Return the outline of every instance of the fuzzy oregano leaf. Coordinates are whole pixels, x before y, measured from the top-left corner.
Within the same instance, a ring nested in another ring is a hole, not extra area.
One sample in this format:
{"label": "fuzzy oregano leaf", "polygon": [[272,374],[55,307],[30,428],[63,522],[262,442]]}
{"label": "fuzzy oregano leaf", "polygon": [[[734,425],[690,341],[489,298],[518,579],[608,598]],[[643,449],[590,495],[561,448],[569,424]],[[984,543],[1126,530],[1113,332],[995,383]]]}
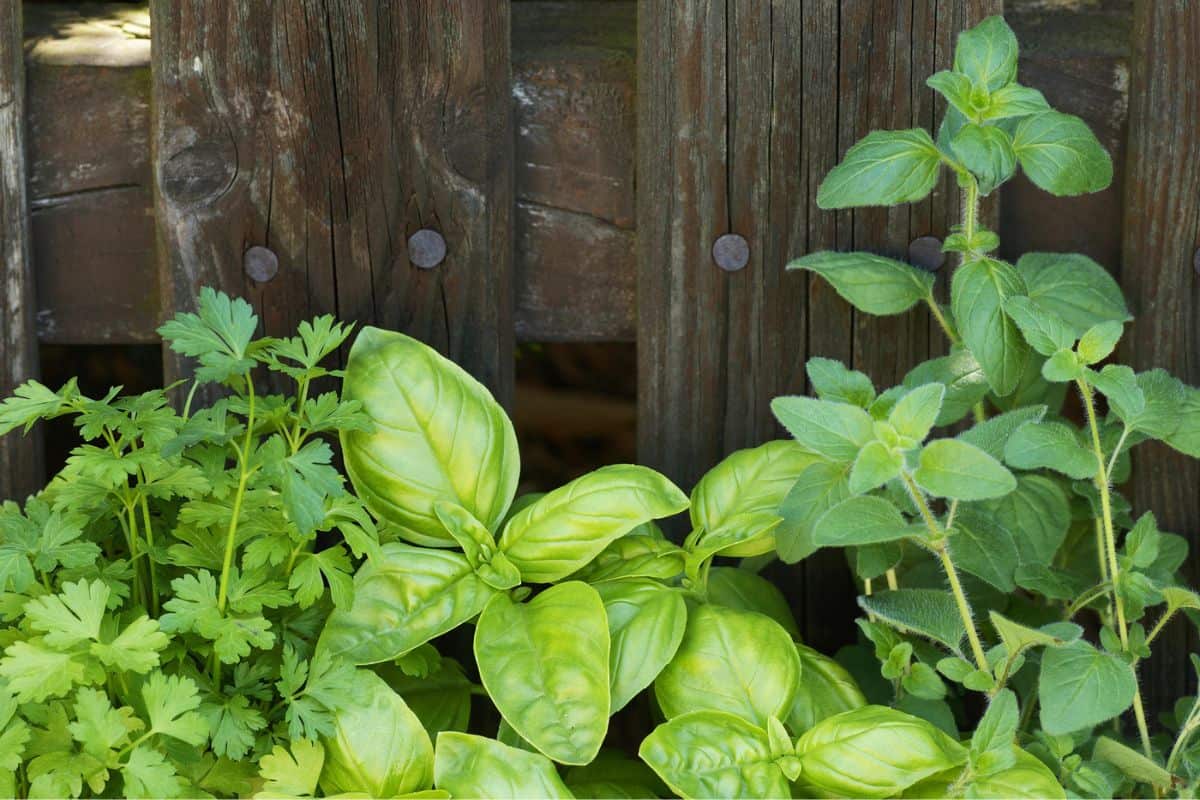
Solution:
{"label": "fuzzy oregano leaf", "polygon": [[954,153],[962,163],[978,180],[980,194],[986,196],[1011,177],[1016,168],[1017,160],[1011,139],[1007,132],[996,126],[987,126],[968,123],[962,127],[951,143]]}
{"label": "fuzzy oregano leaf", "polygon": [[973,83],[993,92],[1011,83],[1016,78],[1018,51],[1018,43],[1015,35],[1003,17],[996,15],[987,18],[974,27],[960,33],[955,50],[954,71],[967,76]]}
{"label": "fuzzy oregano leaf", "polygon": [[1022,168],[1034,184],[1046,191],[1059,196],[1070,196],[1100,191],[1112,183],[1113,167],[1110,156],[1084,121],[1077,117],[1055,111],[1045,111],[1022,119],[1016,129],[1013,140],[1013,147]]}
{"label": "fuzzy oregano leaf", "polygon": [[937,180],[941,157],[928,132],[921,128],[895,131],[874,131],[851,147],[840,164],[830,171],[818,189],[817,204],[822,210],[862,206],[879,206],[918,201],[930,193]]}
{"label": "fuzzy oregano leaf", "polygon": [[903,313],[929,296],[935,279],[933,274],[900,261],[865,252],[842,253],[822,250],[791,261],[787,269],[806,269],[823,277],[848,302],[860,310],[870,314],[883,316]]}
{"label": "fuzzy oregano leaf", "polygon": [[1136,690],[1136,678],[1130,665],[1115,655],[1100,651],[1086,642],[1077,641],[1068,645],[1050,649],[1043,654],[1039,685],[1040,719],[1045,731],[1053,735],[1066,734],[1095,726],[1121,713],[1132,704]]}
{"label": "fuzzy oregano leaf", "polygon": [[981,366],[994,392],[1001,396],[1010,394],[1018,388],[1029,354],[1027,345],[1017,326],[1004,310],[1004,304],[1009,298],[1026,293],[1025,282],[1013,266],[998,260],[983,258],[961,265],[952,277],[951,292],[952,310],[964,342]]}
{"label": "fuzzy oregano leaf", "polygon": [[954,439],[939,439],[930,443],[921,451],[917,468],[912,475],[918,485],[934,496],[967,501],[984,500],[1001,497],[1016,489],[1016,479],[999,461],[973,445]]}

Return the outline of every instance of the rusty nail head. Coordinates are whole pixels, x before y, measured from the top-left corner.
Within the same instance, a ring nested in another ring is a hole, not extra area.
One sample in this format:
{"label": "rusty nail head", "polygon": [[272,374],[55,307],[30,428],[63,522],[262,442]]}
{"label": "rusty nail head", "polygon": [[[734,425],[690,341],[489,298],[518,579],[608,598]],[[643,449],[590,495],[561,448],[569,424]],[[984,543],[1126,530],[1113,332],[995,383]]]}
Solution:
{"label": "rusty nail head", "polygon": [[410,261],[420,269],[431,269],[437,266],[444,260],[446,253],[446,244],[442,235],[437,231],[430,229],[421,229],[414,233],[408,240],[408,249]]}
{"label": "rusty nail head", "polygon": [[908,250],[908,259],[911,264],[927,271],[934,272],[938,271],[945,263],[945,254],[942,249],[943,244],[941,240],[934,236],[923,236],[911,241]]}
{"label": "rusty nail head", "polygon": [[715,263],[722,269],[729,272],[741,270],[748,264],[750,252],[747,240],[739,234],[725,234],[716,239],[712,247],[712,256]]}
{"label": "rusty nail head", "polygon": [[270,281],[275,277],[279,269],[279,263],[277,255],[270,249],[263,246],[256,245],[247,249],[244,254],[244,268],[247,275],[256,282],[263,283]]}

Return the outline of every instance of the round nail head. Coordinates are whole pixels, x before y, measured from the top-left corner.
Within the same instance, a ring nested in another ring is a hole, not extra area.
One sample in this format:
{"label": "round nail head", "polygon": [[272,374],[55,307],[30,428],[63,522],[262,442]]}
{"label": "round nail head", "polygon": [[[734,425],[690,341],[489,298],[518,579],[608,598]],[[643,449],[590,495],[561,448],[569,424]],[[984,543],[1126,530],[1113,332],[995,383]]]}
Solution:
{"label": "round nail head", "polygon": [[908,250],[908,259],[911,264],[927,271],[934,272],[938,271],[945,263],[945,254],[942,249],[943,244],[941,240],[934,236],[923,236],[911,241]]}
{"label": "round nail head", "polygon": [[247,249],[244,254],[244,268],[247,275],[256,282],[261,283],[269,282],[277,275],[279,268],[278,256],[269,248],[262,246],[256,245]]}
{"label": "round nail head", "polygon": [[439,265],[444,259],[446,254],[446,244],[442,235],[437,231],[430,229],[420,229],[408,239],[408,248],[410,261],[417,267],[423,269],[432,269]]}
{"label": "round nail head", "polygon": [[737,234],[725,234],[716,239],[712,248],[712,256],[715,263],[723,270],[730,272],[741,270],[748,264],[750,253],[748,241],[742,236]]}

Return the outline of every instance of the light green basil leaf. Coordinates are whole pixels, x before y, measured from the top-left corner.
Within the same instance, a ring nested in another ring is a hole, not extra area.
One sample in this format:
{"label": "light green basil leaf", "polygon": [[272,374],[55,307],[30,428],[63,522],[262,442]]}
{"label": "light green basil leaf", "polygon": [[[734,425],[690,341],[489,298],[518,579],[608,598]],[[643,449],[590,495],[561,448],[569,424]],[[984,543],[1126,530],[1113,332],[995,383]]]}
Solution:
{"label": "light green basil leaf", "polygon": [[841,162],[828,173],[818,189],[817,204],[822,210],[862,206],[884,206],[917,201],[929,194],[937,181],[941,159],[934,142],[923,128],[893,131],[873,131],[850,148]]}
{"label": "light green basil leaf", "polygon": [[372,430],[343,431],[341,435],[345,466],[358,495],[376,515],[395,526],[402,536],[416,543],[437,546],[454,545],[433,513],[433,504],[440,499],[463,507],[491,531],[497,528],[514,496],[519,476],[519,458],[516,437],[509,419],[484,386],[462,369],[423,343],[404,335],[367,326],[360,331],[351,350],[343,385],[343,400],[359,402],[372,422]]}
{"label": "light green basil leaf", "polygon": [[881,441],[872,441],[862,448],[852,467],[849,478],[849,490],[855,494],[862,494],[870,491],[899,476],[904,464],[903,455],[901,451],[890,448]]}
{"label": "light green basil leaf", "polygon": [[876,391],[869,377],[861,372],[849,369],[840,362],[834,359],[815,357],[809,359],[806,364],[806,371],[813,391],[820,399],[851,404],[864,408],[869,407],[876,397]]}
{"label": "light green basil leaf", "polygon": [[799,679],[800,663],[791,638],[786,631],[771,619],[760,614],[706,604],[690,612],[683,641],[671,663],[660,673],[654,684],[655,695],[665,716],[671,718],[696,709],[730,712],[763,727],[768,717],[782,717],[791,706]]}
{"label": "light green basil leaf", "polygon": [[566,770],[564,777],[566,784],[578,797],[611,800],[638,800],[645,798],[666,797],[670,791],[647,764],[615,749],[602,749],[597,758],[587,765],[572,767]]}
{"label": "light green basil leaf", "polygon": [[452,503],[437,501],[434,505],[435,514],[446,530],[458,543],[471,566],[483,581],[493,588],[502,591],[513,588],[521,583],[521,574],[517,569],[498,548],[493,534],[489,531],[465,509]]}
{"label": "light green basil leaf", "polygon": [[1036,301],[1026,296],[1013,296],[1004,301],[1004,311],[1016,324],[1031,347],[1041,355],[1050,356],[1063,349],[1072,347],[1077,337],[1068,324],[1058,315],[1039,306]]}
{"label": "light green basil leaf", "polygon": [[902,589],[858,597],[858,606],[891,626],[927,637],[941,643],[956,652],[966,633],[953,596],[949,592],[935,589]]}
{"label": "light green basil leaf", "polygon": [[1004,311],[1004,303],[1011,297],[1024,294],[1026,289],[1024,282],[1016,270],[1005,262],[984,258],[961,265],[953,274],[951,286],[951,303],[953,314],[964,342],[980,365],[993,391],[1002,397],[1017,389],[1025,363],[1029,356],[1028,347],[1017,326]]}
{"label": "light green basil leaf", "polygon": [[696,485],[691,496],[690,513],[693,530],[702,531],[697,543],[700,548],[711,542],[728,540],[737,543],[722,550],[720,554],[731,557],[751,557],[775,550],[774,528],[780,520],[779,507],[802,471],[819,459],[794,441],[772,441],[758,447],[736,451],[707,472]]}
{"label": "light green basil leaf", "polygon": [[1084,255],[1072,253],[1027,253],[1019,259],[1016,266],[1028,289],[1028,296],[1042,309],[1056,315],[1068,324],[1076,338],[1097,323],[1114,320],[1125,322],[1132,319],[1119,286],[1110,274],[1096,262]]}
{"label": "light green basil leaf", "polygon": [[1022,475],[1017,478],[1017,488],[1011,493],[1001,498],[980,503],[981,510],[1007,529],[1012,535],[1017,547],[1020,563],[1049,566],[1066,536],[1071,520],[1070,506],[1063,490],[1053,479],[1040,475]]}
{"label": "light green basil leaf", "polygon": [[955,518],[948,545],[956,567],[985,581],[1003,592],[1011,592],[1015,589],[1013,575],[1019,561],[1019,554],[1013,536],[1006,528],[984,512],[970,508],[962,508]]}
{"label": "light green basil leaf", "polygon": [[1108,357],[1115,349],[1123,332],[1123,323],[1119,321],[1101,322],[1088,329],[1079,340],[1076,350],[1081,360],[1088,365],[1094,364]]}
{"label": "light green basil leaf", "polygon": [[956,109],[965,116],[970,116],[976,112],[971,103],[972,84],[970,78],[964,74],[948,70],[943,70],[935,73],[926,79],[926,85],[938,92]]}
{"label": "light green basil leaf", "polygon": [[817,521],[831,508],[850,496],[848,485],[848,468],[844,465],[820,462],[809,466],[800,476],[781,504],[780,513],[784,520],[774,533],[780,559],[787,563],[795,563],[805,558],[819,548],[813,539],[813,530]]}
{"label": "light green basil leaf", "polygon": [[610,642],[605,608],[595,588],[578,581],[554,585],[527,603],[515,603],[505,594],[497,594],[487,605],[477,622],[474,649],[481,680],[501,714],[517,733],[550,758],[563,764],[586,764],[597,754],[607,731],[610,706],[609,669]]}
{"label": "light green basil leaf", "polygon": [[711,567],[708,574],[707,593],[708,602],[739,610],[756,612],[772,618],[795,639],[800,639],[800,633],[787,601],[782,592],[771,582],[749,570],[737,567]]}
{"label": "light green basil leaf", "polygon": [[[796,746],[802,761],[801,788],[808,787],[833,796],[873,798],[893,797],[918,781],[964,763],[967,757],[965,748],[946,734],[926,721],[894,709],[873,705],[869,705],[827,718],[802,735]],[[801,796],[817,796],[812,791]]]}
{"label": "light green basil leaf", "polygon": [[356,674],[353,695],[356,702],[340,706],[333,714],[333,734],[322,739],[326,752],[325,764],[320,777],[321,788],[328,795],[343,793],[362,793],[371,797],[392,797],[431,788],[434,776],[434,747],[420,721],[399,695],[374,673],[360,669]]}
{"label": "light green basil leaf", "polygon": [[823,277],[848,302],[856,308],[868,314],[883,316],[903,313],[930,296],[935,277],[932,273],[917,268],[903,262],[866,252],[854,252],[846,253],[823,251],[804,256],[789,262],[787,269],[807,269]]}
{"label": "light green basil leaf", "polygon": [[846,404],[819,400],[801,396],[776,397],[770,404],[774,415],[804,449],[831,461],[842,463],[852,463],[862,446],[873,438],[873,420],[867,412],[860,408]]}
{"label": "light green basil leaf", "polygon": [[959,33],[954,58],[954,70],[967,76],[977,85],[984,87],[991,93],[1015,81],[1017,67],[1018,45],[1015,35],[1002,16],[996,15],[987,18],[974,27]]}
{"label": "light green basil leaf", "polygon": [[979,191],[984,197],[1011,177],[1016,167],[1016,157],[1011,139],[1005,131],[998,127],[967,123],[955,136],[951,145],[954,153],[968,170],[978,178]]}
{"label": "light green basil leaf", "polygon": [[936,424],[942,427],[957,422],[970,413],[972,407],[987,395],[990,389],[982,368],[968,349],[957,348],[948,355],[923,362],[905,376],[903,385],[909,389],[932,382],[939,382],[947,388]]}
{"label": "light green basil leaf", "polygon": [[1043,653],[1039,682],[1040,720],[1045,731],[1053,735],[1066,734],[1093,727],[1121,713],[1132,704],[1136,690],[1136,678],[1131,667],[1115,655],[1100,651],[1083,641],[1077,641],[1065,646],[1049,649]]}
{"label": "light green basil leaf", "polygon": [[687,508],[687,498],[674,484],[654,470],[636,465],[614,465],[595,470],[545,495],[514,516],[505,527],[499,543],[501,549],[527,582],[548,583],[562,579],[583,566],[601,552],[609,543],[647,521],[672,515]]}
{"label": "light green basil leaf", "polygon": [[1048,468],[1060,472],[1078,480],[1094,477],[1099,468],[1094,452],[1082,445],[1076,432],[1065,422],[1031,422],[1016,429],[1006,443],[1004,456],[1006,463],[1015,468],[1029,470]]}
{"label": "light green basil leaf", "polygon": [[349,609],[334,609],[319,640],[319,647],[327,648],[331,654],[361,664],[372,664],[397,658],[476,616],[496,592],[473,571],[465,556],[456,552],[414,547],[397,543],[382,545],[381,558],[364,563],[355,576],[353,603]]}
{"label": "light green basil leaf", "polygon": [[964,796],[984,800],[1065,800],[1066,794],[1052,772],[1035,756],[1014,746],[1012,765],[995,773],[968,780],[965,785],[961,783],[962,769],[958,768],[930,777],[908,788],[900,797],[927,800],[931,798],[948,798]]}
{"label": "light green basil leaf", "polygon": [[455,797],[472,797],[517,800],[532,798],[570,798],[574,796],[560,778],[553,763],[542,755],[510,747],[487,738],[456,732],[442,732],[437,738],[435,764],[435,784]]}
{"label": "light green basil leaf", "polygon": [[954,439],[938,439],[926,445],[922,450],[913,477],[920,486],[935,497],[950,498],[965,501],[983,500],[1004,496],[1016,488],[1016,479],[999,461],[973,445]]}
{"label": "light green basil leaf", "polygon": [[796,648],[801,662],[801,680],[786,721],[793,731],[800,735],[821,721],[837,714],[867,705],[867,700],[849,672],[836,661],[804,645],[797,644]]}
{"label": "light green basil leaf", "polygon": [[431,738],[435,738],[442,731],[466,731],[470,720],[472,683],[465,674],[461,665],[452,659],[444,657],[439,662],[437,671],[424,677],[416,677],[390,671],[387,675],[388,682],[418,718]]}
{"label": "light green basil leaf", "polygon": [[946,391],[945,386],[939,382],[932,382],[913,389],[898,401],[889,414],[888,421],[899,435],[918,443],[923,442],[934,426],[939,416]]}
{"label": "light green basil leaf", "polygon": [[830,546],[841,547],[879,543],[897,540],[914,535],[914,531],[896,506],[882,497],[861,495],[849,498],[834,506],[817,520],[813,528],[812,539],[817,546]]}
{"label": "light green basil leaf", "polygon": [[1050,110],[1049,105],[1039,90],[1015,83],[1011,83],[992,92],[990,96],[990,103],[983,116],[989,120],[1011,119]]}
{"label": "light green basil leaf", "polygon": [[661,724],[644,739],[639,749],[639,755],[677,795],[683,798],[774,798],[791,796],[787,778],[774,760],[767,731],[735,715],[718,711],[707,710],[688,713]]}
{"label": "light green basil leaf", "polygon": [[686,554],[682,548],[666,539],[658,525],[649,521],[610,543],[599,555],[573,575],[572,579],[581,580],[595,584],[605,581],[642,577],[668,581],[680,575],[684,570]]}
{"label": "light green basil leaf", "polygon": [[611,693],[610,714],[615,714],[653,681],[674,656],[684,635],[688,610],[680,592],[651,580],[631,580],[605,582],[597,586],[607,617],[610,640],[609,670]]}
{"label": "light green basil leaf", "polygon": [[1112,182],[1113,168],[1110,156],[1084,121],[1077,117],[1055,111],[1044,111],[1024,118],[1018,123],[1013,141],[1013,146],[1022,168],[1033,183],[1044,190],[1058,196],[1071,196],[1103,190]]}
{"label": "light green basil leaf", "polygon": [[1034,405],[999,414],[986,420],[959,434],[956,438],[978,448],[998,460],[1002,458],[1006,443],[1014,431],[1027,423],[1040,422],[1047,412],[1047,407],[1043,405]]}

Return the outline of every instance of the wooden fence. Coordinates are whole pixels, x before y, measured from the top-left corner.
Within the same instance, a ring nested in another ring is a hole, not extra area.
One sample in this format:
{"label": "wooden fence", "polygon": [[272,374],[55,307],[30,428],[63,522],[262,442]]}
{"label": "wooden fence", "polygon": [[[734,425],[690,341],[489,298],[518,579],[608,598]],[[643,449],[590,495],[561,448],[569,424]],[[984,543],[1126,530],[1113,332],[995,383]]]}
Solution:
{"label": "wooden fence", "polygon": [[[640,459],[687,485],[724,453],[779,434],[767,407],[771,396],[805,390],[804,361],[817,354],[848,360],[887,386],[943,344],[925,316],[881,320],[854,314],[823,282],[782,270],[788,258],[822,248],[865,249],[922,260],[921,237],[942,237],[958,218],[957,195],[948,179],[924,202],[903,209],[826,213],[815,208],[815,187],[849,145],[872,128],[931,127],[942,106],[923,80],[949,64],[957,32],[1002,7],[1002,0],[644,0],[632,2],[465,0],[154,1],[150,41],[134,6],[28,4],[25,35],[20,2],[0,0],[0,394],[37,372],[37,343],[151,342],[164,310],[190,308],[202,284],[251,298],[272,334],[318,312],[402,329],[436,345],[511,402],[515,341],[637,341]],[[1017,181],[1001,199],[1000,224],[1009,256],[1031,248],[1087,251],[1118,274],[1138,316],[1127,354],[1140,366],[1159,365],[1200,384],[1200,57],[1200,4],[1183,2],[1010,3],[1007,10],[1026,47],[1022,78],[1095,126],[1118,161],[1115,187],[1094,197],[1056,201]],[[1159,449],[1138,460],[1135,500],[1195,542],[1200,531],[1200,469]],[[847,636],[827,623],[853,613],[840,558],[818,556],[787,574],[810,640],[824,648]],[[19,496],[40,481],[36,438],[0,442],[0,496]],[[1147,673],[1148,688],[1159,699],[1177,694],[1185,681],[1191,635],[1180,626]],[[182,368],[167,356],[168,376]]]}

